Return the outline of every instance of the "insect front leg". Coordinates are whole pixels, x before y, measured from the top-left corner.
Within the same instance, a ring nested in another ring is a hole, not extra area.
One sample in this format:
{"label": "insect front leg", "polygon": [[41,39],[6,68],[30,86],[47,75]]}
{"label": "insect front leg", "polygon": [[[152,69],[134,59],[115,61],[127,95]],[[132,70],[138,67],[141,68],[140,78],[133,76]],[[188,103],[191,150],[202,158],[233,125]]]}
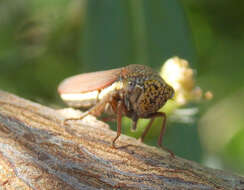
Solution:
{"label": "insect front leg", "polygon": [[152,125],[152,124],[156,117],[162,117],[163,121],[162,122],[160,133],[158,140],[158,143],[159,147],[160,147],[168,152],[173,157],[175,157],[174,153],[170,150],[166,148],[162,145],[163,137],[165,133],[166,127],[166,114],[163,112],[157,112],[153,114],[148,117],[149,118],[151,119],[149,123],[142,134],[140,138],[141,140],[142,141],[143,141],[145,137]]}
{"label": "insect front leg", "polygon": [[121,131],[122,117],[123,104],[122,101],[118,101],[117,104],[116,112],[117,114],[117,135],[112,142],[112,147],[115,148],[116,148],[115,143],[115,142],[119,137],[121,135]]}

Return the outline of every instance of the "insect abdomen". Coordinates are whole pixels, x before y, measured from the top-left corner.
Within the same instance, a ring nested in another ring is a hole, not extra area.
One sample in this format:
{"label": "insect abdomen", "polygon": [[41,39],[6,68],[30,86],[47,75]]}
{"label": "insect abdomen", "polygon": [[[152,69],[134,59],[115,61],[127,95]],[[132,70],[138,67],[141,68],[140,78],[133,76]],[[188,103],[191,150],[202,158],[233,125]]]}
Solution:
{"label": "insect abdomen", "polygon": [[117,91],[123,88],[123,84],[119,81],[115,81],[117,82],[111,83],[113,84],[103,89],[91,91],[90,92],[78,93],[65,93],[60,95],[61,97],[69,106],[79,108],[88,108],[92,106],[93,106],[100,101],[106,96],[108,96],[115,91]]}

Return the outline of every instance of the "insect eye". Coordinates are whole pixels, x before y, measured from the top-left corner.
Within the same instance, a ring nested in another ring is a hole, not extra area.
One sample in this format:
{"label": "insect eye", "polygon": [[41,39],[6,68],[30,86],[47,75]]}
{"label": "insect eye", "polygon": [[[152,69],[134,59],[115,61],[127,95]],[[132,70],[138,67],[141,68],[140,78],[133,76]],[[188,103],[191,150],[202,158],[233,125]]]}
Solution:
{"label": "insect eye", "polygon": [[127,86],[129,94],[130,93],[133,91],[134,87],[134,85],[132,81],[128,81]]}

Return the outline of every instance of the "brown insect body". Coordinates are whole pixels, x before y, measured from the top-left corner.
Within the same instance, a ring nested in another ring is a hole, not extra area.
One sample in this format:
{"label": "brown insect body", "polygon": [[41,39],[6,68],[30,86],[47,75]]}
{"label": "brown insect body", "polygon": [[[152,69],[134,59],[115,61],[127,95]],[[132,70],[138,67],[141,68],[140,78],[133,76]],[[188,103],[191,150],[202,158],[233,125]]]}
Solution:
{"label": "brown insect body", "polygon": [[[91,109],[84,113],[84,115],[80,118],[70,118],[66,120],[75,120],[80,119],[89,114],[98,116],[103,112],[107,110],[112,110],[117,116],[117,135],[113,142],[113,147],[115,147],[115,142],[120,135],[121,131],[121,119],[122,115],[129,117],[133,120],[133,124],[132,129],[136,129],[138,118],[150,118],[151,120],[142,135],[141,139],[143,140],[155,117],[162,117],[164,118],[158,143],[161,146],[163,136],[165,129],[166,116],[165,113],[157,112],[167,101],[169,99],[173,97],[174,93],[173,88],[166,83],[160,76],[149,67],[142,65],[130,65],[123,68],[77,75],[65,80],[60,85],[58,89],[62,99],[70,105],[74,107],[85,107],[94,105]],[[88,95],[93,95],[93,98],[85,98],[83,102],[80,97],[79,99],[78,95]],[[73,96],[78,96],[73,99],[68,97],[75,97]],[[172,155],[173,153],[168,150]]]}

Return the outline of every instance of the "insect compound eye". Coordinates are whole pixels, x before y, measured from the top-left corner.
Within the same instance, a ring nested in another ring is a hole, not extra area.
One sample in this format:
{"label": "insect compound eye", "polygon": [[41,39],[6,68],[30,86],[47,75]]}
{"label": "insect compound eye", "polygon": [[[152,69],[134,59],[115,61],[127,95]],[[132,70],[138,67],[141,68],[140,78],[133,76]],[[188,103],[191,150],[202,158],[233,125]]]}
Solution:
{"label": "insect compound eye", "polygon": [[133,85],[132,81],[128,81],[128,86],[133,86]]}
{"label": "insect compound eye", "polygon": [[128,92],[131,93],[133,91],[134,85],[132,81],[128,81],[127,88],[128,88]]}
{"label": "insect compound eye", "polygon": [[142,82],[142,78],[137,77],[139,78],[136,79],[136,83],[140,85]]}

